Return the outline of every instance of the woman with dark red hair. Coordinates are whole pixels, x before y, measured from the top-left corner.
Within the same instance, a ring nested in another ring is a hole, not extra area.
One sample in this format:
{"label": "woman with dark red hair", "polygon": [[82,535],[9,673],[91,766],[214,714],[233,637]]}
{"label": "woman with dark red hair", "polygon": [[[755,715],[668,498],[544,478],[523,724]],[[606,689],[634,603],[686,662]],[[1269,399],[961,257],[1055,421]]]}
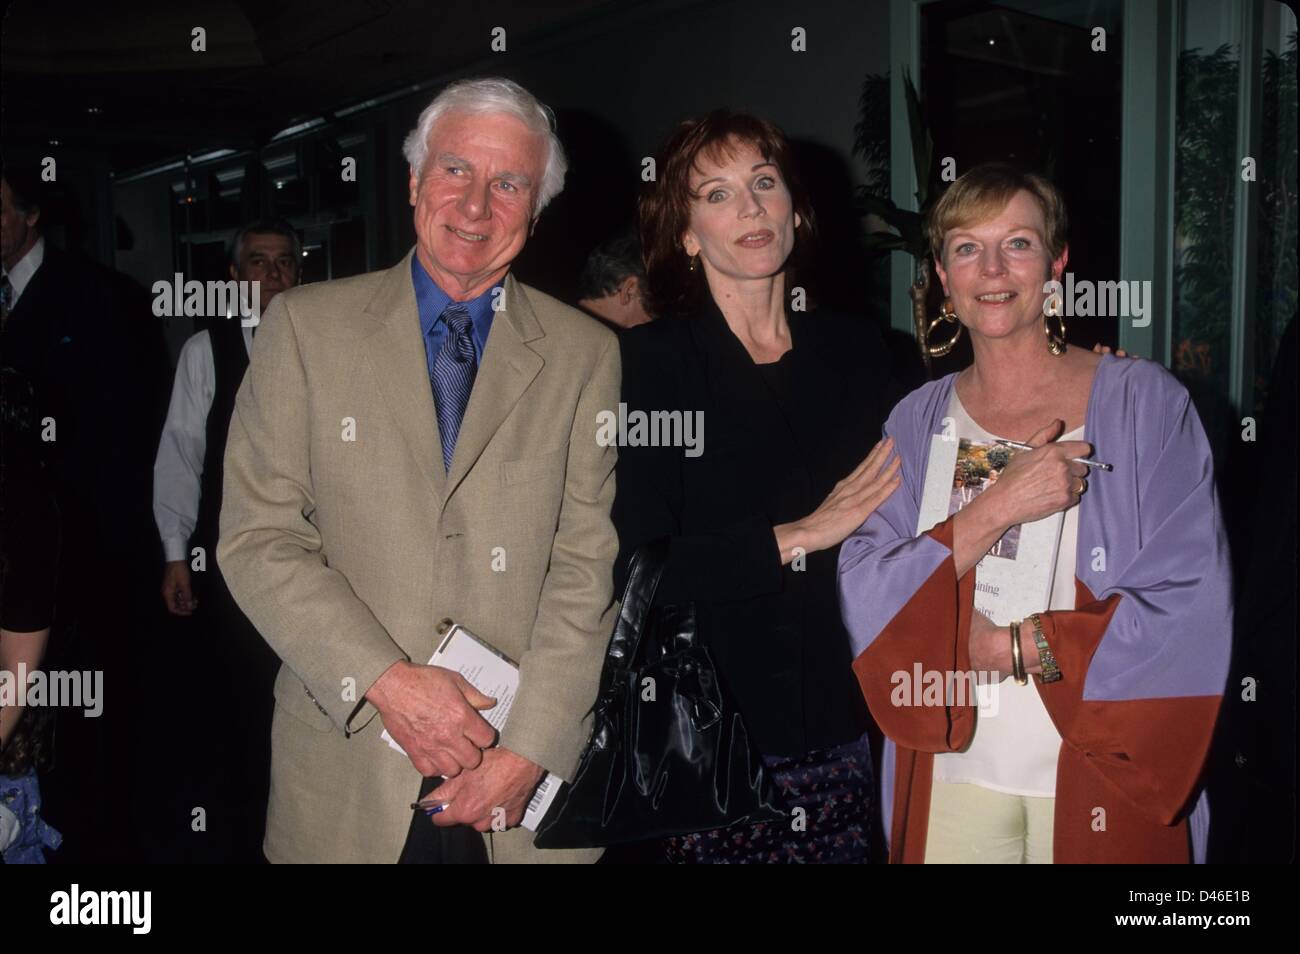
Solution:
{"label": "woman with dark red hair", "polygon": [[648,540],[669,537],[669,558],[656,598],[666,604],[694,602],[699,632],[789,811],[791,819],[670,838],[668,856],[678,862],[858,862],[868,860],[875,788],[867,732],[871,720],[854,680],[834,585],[838,546],[899,484],[888,441],[872,446],[891,405],[886,347],[868,322],[808,308],[807,267],[813,252],[814,216],[798,183],[783,133],[761,118],[719,112],[680,124],[658,159],[657,178],[640,202],[640,228],[654,310],[665,318],[623,334],[623,400],[629,412],[678,412],[704,424],[692,446],[621,446],[614,517],[622,547],[616,573],[621,588],[633,552]]}

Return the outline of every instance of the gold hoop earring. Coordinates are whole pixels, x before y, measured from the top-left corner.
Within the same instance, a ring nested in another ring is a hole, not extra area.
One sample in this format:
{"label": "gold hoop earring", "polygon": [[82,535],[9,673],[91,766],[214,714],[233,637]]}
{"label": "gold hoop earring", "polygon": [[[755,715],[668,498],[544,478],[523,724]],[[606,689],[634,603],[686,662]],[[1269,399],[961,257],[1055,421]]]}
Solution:
{"label": "gold hoop earring", "polygon": [[[1049,350],[1054,355],[1060,356],[1067,350],[1066,333],[1066,328],[1059,299],[1056,295],[1052,295],[1046,301],[1044,311],[1044,329]],[[1054,333],[1052,326],[1052,318],[1056,319],[1057,327]]]}
{"label": "gold hoop earring", "polygon": [[[962,327],[959,322],[957,314],[952,309],[950,299],[945,298],[941,306],[940,312],[938,317],[930,321],[926,334],[925,348],[931,357],[943,357],[950,353],[960,339],[962,332]],[[931,345],[930,340],[937,327],[946,322],[957,324],[956,330],[948,341],[940,345]]]}

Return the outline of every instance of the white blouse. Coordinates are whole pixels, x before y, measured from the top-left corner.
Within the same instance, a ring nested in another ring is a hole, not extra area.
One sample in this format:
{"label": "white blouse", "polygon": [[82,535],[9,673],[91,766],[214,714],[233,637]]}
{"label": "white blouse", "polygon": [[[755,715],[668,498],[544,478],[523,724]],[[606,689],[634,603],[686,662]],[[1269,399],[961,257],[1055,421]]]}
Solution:
{"label": "white blouse", "polygon": [[[1054,798],[1057,766],[1061,738],[1038,694],[1037,680],[1031,677],[1028,684],[1020,687],[1010,675],[998,684],[979,687],[980,705],[975,732],[969,745],[962,751],[934,755],[934,780],[952,783],[969,783],[1006,794]],[[1074,610],[1078,505],[1065,511],[1048,610]],[[954,387],[948,413],[954,420],[957,438],[988,443],[998,438],[978,426],[962,406]],[[1060,440],[1084,440],[1083,426],[1061,436]],[[1032,645],[1033,633],[1032,624],[1022,627],[1022,645]]]}

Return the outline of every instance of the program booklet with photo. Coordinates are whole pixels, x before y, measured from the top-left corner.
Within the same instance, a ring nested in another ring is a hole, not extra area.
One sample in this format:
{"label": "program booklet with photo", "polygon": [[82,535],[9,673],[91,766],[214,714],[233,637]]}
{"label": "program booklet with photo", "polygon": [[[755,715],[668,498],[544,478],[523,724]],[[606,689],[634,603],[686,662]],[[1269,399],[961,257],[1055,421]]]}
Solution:
{"label": "program booklet with photo", "polygon": [[[1001,626],[1048,609],[1064,515],[1059,512],[1042,519],[1010,528],[976,566],[975,608]],[[916,534],[924,533],[973,501],[981,493],[995,483],[1017,450],[997,444],[933,435]]]}
{"label": "program booklet with photo", "polygon": [[[493,708],[480,711],[485,720],[500,733],[506,724],[519,683],[519,669],[515,662],[459,624],[444,619],[438,630],[443,639],[428,663],[458,672],[479,691],[498,701]],[[563,783],[560,778],[547,772],[529,802],[521,826],[533,832],[546,813]],[[389,746],[404,755],[405,751],[385,729],[381,736]]]}

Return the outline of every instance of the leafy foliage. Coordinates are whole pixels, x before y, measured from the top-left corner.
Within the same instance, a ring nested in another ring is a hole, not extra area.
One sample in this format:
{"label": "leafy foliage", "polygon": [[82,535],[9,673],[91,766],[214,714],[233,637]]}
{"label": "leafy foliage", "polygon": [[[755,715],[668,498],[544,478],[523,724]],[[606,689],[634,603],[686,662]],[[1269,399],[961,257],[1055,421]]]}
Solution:
{"label": "leafy foliage", "polygon": [[[1226,396],[1229,373],[1235,198],[1243,158],[1236,154],[1240,63],[1226,43],[1209,53],[1193,48],[1180,53],[1178,71],[1175,201],[1176,248],[1173,365],[1203,406]],[[1258,200],[1256,227],[1256,290],[1248,319],[1254,322],[1257,404],[1284,328],[1295,313],[1297,301],[1297,138],[1296,35],[1293,31],[1286,51],[1266,51],[1262,65],[1262,106],[1255,182],[1251,186]]]}
{"label": "leafy foliage", "polygon": [[1257,171],[1260,208],[1257,257],[1258,271],[1255,306],[1255,356],[1257,403],[1263,403],[1262,390],[1286,327],[1297,309],[1297,34],[1292,31],[1287,51],[1266,51],[1264,60],[1261,120],[1262,139]]}
{"label": "leafy foliage", "polygon": [[1217,367],[1208,358],[1213,355],[1227,356],[1230,338],[1233,232],[1236,184],[1240,167],[1236,156],[1238,65],[1227,43],[1206,54],[1198,48],[1181,51],[1178,67],[1175,175],[1174,368],[1191,386],[1202,385],[1222,393],[1227,387],[1227,363],[1221,358]]}
{"label": "leafy foliage", "polygon": [[919,212],[899,208],[889,197],[890,167],[889,157],[890,131],[889,92],[889,73],[871,74],[865,77],[859,102],[859,119],[855,126],[854,154],[863,156],[872,167],[867,183],[859,188],[857,198],[860,215],[873,215],[885,222],[894,232],[871,231],[866,234],[865,241],[868,250],[878,252],[907,251],[920,265],[929,253],[922,223],[935,173],[932,167],[933,141],[925,122],[918,92],[905,70],[904,78],[916,179],[919,188],[916,195]]}

